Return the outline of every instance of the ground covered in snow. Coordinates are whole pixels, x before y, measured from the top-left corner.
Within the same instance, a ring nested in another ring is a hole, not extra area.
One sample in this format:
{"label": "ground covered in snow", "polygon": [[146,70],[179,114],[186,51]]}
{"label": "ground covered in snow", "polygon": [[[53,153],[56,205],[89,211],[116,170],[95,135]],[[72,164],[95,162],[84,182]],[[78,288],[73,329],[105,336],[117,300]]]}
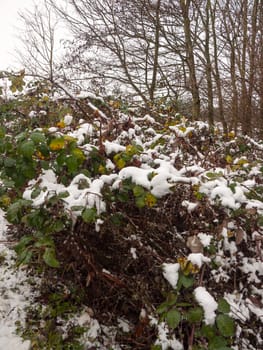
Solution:
{"label": "ground covered in snow", "polygon": [[[158,349],[259,350],[262,345],[263,297],[262,281],[263,271],[262,253],[263,223],[263,143],[247,137],[223,134],[219,129],[212,130],[204,122],[191,122],[179,114],[158,116],[125,114],[113,108],[110,115],[91,106],[92,122],[68,114],[55,125],[36,125],[38,113],[31,110],[32,126],[14,137],[9,130],[1,133],[1,147],[3,158],[1,165],[2,190],[0,202],[9,223],[10,236],[1,236],[1,251],[0,348],[31,349]],[[17,264],[28,266],[28,270],[14,267],[16,253]],[[14,252],[9,244],[8,239],[17,241]],[[14,335],[16,329],[20,337]]]}

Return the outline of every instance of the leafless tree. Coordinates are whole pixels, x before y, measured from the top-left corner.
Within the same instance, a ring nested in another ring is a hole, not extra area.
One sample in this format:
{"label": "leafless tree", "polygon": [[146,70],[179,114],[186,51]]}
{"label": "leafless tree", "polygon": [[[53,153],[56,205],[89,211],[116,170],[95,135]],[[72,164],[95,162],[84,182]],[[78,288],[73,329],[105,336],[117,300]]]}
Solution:
{"label": "leafless tree", "polygon": [[27,74],[34,76],[39,76],[48,79],[53,85],[56,75],[59,61],[58,58],[58,42],[56,38],[58,23],[58,18],[52,9],[45,0],[40,6],[35,4],[33,10],[26,10],[20,13],[20,19],[22,23],[20,31],[20,39],[22,44],[22,48],[17,49],[17,55],[18,59],[25,69]]}

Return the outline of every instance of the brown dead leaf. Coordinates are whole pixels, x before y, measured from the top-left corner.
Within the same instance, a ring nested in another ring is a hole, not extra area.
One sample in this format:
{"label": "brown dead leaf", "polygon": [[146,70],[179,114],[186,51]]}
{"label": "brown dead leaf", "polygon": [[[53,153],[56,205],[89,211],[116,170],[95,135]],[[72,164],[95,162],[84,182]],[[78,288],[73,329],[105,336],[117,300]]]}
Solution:
{"label": "brown dead leaf", "polygon": [[191,251],[193,253],[203,253],[203,246],[200,240],[196,235],[188,237],[186,245]]}
{"label": "brown dead leaf", "polygon": [[245,234],[244,236],[244,231],[240,228],[236,230],[236,234],[235,236],[236,240],[236,244],[238,245],[241,244],[242,240],[243,241]]}

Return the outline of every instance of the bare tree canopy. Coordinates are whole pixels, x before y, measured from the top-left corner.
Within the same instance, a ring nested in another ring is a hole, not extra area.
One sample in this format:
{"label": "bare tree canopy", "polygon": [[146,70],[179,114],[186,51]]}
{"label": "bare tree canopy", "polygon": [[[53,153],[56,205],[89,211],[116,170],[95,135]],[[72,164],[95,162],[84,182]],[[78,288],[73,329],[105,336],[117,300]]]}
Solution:
{"label": "bare tree canopy", "polygon": [[[161,104],[173,104],[179,110],[197,119],[202,117],[208,120],[211,126],[217,121],[221,121],[225,131],[242,125],[242,132],[250,134],[254,125],[262,127],[263,116],[262,89],[263,74],[262,63],[262,11],[263,3],[258,0],[243,0],[238,2],[230,0],[114,0],[47,0],[44,6],[45,13],[37,11],[22,15],[28,31],[23,38],[26,48],[23,58],[25,66],[36,72],[40,69],[50,80],[54,80],[54,66],[58,67],[69,82],[77,82],[84,88],[103,95],[121,95],[133,100],[140,101],[149,109],[156,108]],[[54,56],[54,41],[56,22],[58,18],[70,28],[73,40],[67,42],[67,53],[58,66]],[[51,11],[56,13],[55,22],[51,21]]]}

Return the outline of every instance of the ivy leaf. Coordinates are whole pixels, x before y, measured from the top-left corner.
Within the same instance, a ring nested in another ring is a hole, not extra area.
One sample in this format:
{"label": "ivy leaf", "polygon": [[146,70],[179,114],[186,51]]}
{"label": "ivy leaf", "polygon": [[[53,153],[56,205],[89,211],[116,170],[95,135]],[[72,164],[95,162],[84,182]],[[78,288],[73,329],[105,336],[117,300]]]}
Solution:
{"label": "ivy leaf", "polygon": [[82,213],[82,217],[83,221],[87,223],[91,223],[95,221],[96,220],[97,212],[96,208],[85,208]]}
{"label": "ivy leaf", "polygon": [[219,314],[216,318],[216,323],[219,330],[221,334],[225,337],[229,337],[234,336],[235,332],[235,325],[234,321],[230,316],[223,314]]}
{"label": "ivy leaf", "polygon": [[55,253],[55,249],[53,248],[47,247],[43,255],[43,259],[48,266],[55,268],[59,267],[59,262],[56,258]]}
{"label": "ivy leaf", "polygon": [[170,328],[174,329],[179,325],[181,318],[181,316],[178,310],[173,309],[169,311],[168,311],[166,315],[166,319],[167,323]]}

